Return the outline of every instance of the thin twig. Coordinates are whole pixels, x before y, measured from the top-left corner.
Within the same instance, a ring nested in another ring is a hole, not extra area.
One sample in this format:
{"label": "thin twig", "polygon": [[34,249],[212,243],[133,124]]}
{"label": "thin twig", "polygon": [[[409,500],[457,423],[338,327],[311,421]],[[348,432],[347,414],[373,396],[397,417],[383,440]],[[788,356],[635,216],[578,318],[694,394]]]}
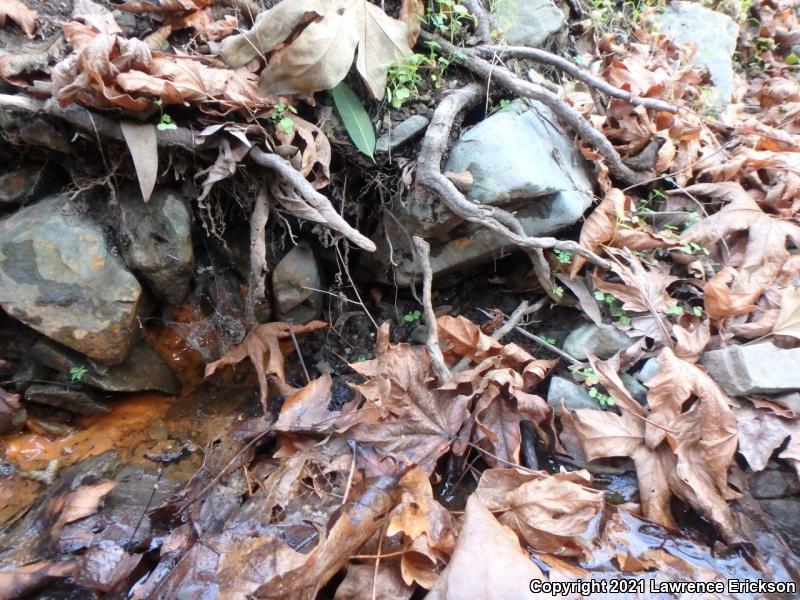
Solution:
{"label": "thin twig", "polygon": [[496,54],[502,58],[508,57],[525,59],[552,66],[570,75],[574,78],[581,81],[591,88],[595,89],[609,96],[624,100],[635,106],[641,105],[654,110],[677,113],[678,109],[674,104],[658,99],[635,96],[629,92],[615,86],[581,68],[567,59],[541,49],[515,46],[487,45],[472,49],[484,57]]}
{"label": "thin twig", "polygon": [[[562,357],[572,365],[583,364],[583,363],[568,353],[548,342],[542,338],[536,335],[531,333],[519,326],[515,326],[514,330],[524,336],[536,342],[552,352]],[[479,308],[482,313],[488,317],[492,317],[491,313]]]}
{"label": "thin twig", "polygon": [[297,355],[307,384],[311,381],[303,356],[293,329],[293,325],[290,321],[288,324],[288,329]]}
{"label": "thin twig", "polygon": [[350,274],[348,266],[341,253],[337,244],[335,247],[338,258],[354,292],[358,300],[358,302],[374,326],[377,331],[379,326],[365,305],[355,284]]}
{"label": "thin twig", "polygon": [[423,293],[422,297],[425,319],[428,328],[426,346],[429,355],[433,366],[439,380],[439,385],[443,385],[451,379],[452,375],[445,362],[438,340],[437,322],[432,305],[432,271],[430,263],[430,245],[420,237],[414,236],[413,239],[416,256],[422,269],[423,275]]}

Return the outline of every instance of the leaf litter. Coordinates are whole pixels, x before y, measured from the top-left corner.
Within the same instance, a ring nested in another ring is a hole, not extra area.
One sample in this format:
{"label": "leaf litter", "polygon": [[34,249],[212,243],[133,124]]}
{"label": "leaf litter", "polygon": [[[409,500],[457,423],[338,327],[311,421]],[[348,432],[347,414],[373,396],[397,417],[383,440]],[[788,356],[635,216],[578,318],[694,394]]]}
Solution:
{"label": "leaf litter", "polygon": [[[201,466],[192,450],[191,472],[155,503],[137,504],[144,524],[127,523],[128,539],[104,537],[120,483],[99,472],[70,481],[47,474],[53,460],[69,468],[122,451],[141,461],[179,461],[190,444],[179,444],[175,453],[134,447],[168,411],[153,397],[131,399],[62,441],[31,434],[4,440],[5,458],[45,487],[33,506],[4,506],[0,550],[0,595],[13,598],[65,577],[100,593],[131,589],[131,597],[409,598],[423,589],[431,599],[526,597],[530,579],[559,581],[626,576],[667,581],[794,576],[790,552],[778,543],[776,563],[743,560],[736,552],[747,548],[749,490],[740,484],[737,456],[755,473],[780,460],[800,474],[800,410],[782,397],[730,397],[698,361],[706,350],[766,337],[797,347],[800,230],[797,226],[800,86],[778,49],[796,44],[797,15],[765,2],[754,2],[763,35],[776,43],[757,57],[772,70],[756,76],[715,121],[701,114],[703,74],[682,60],[691,50],[642,29],[635,42],[610,34],[592,38],[591,70],[637,97],[669,100],[681,109],[673,115],[614,98],[602,111],[586,91],[572,87],[563,99],[588,119],[629,163],[650,161],[654,177],[649,188],[618,188],[598,154],[583,146],[584,155],[596,161],[603,197],[587,217],[578,236],[580,245],[609,259],[608,269],[575,257],[565,270],[584,311],[639,339],[632,347],[604,360],[590,354],[583,368],[614,403],[609,409],[555,410],[542,396],[560,361],[513,342],[503,344],[462,315],[441,315],[434,326],[452,379],[441,381],[424,346],[392,342],[389,322],[377,329],[374,358],[350,363],[352,399],[337,403],[328,373],[295,388],[287,375],[287,358],[298,341],[330,326],[318,320],[302,326],[277,321],[254,326],[223,355],[205,366],[205,375],[236,381],[248,360],[258,383],[259,416],[242,413],[206,424]],[[353,63],[371,97],[383,99],[388,69],[412,52],[421,10],[404,5],[400,20],[368,1],[285,0],[260,13],[248,32],[230,15],[215,20],[207,0],[128,1],[119,9],[161,19],[150,41],[125,36],[108,10],[88,0],[78,0],[62,31],[72,50],[51,68],[52,97],[63,107],[73,104],[147,120],[169,106],[197,109],[203,116],[272,116],[281,100],[313,102],[313,93],[341,86]],[[314,190],[331,183],[331,146],[322,125],[293,115],[291,129],[266,135],[261,126],[212,123],[197,138],[225,137],[204,176],[200,201],[235,173],[254,144],[279,153]],[[152,124],[122,127],[145,199],[159,168]],[[329,217],[277,180],[269,188],[284,209],[322,224]],[[601,487],[605,473],[634,469],[639,493],[618,506]],[[12,22],[29,37],[35,36],[37,14],[17,0],[0,0],[0,27]],[[529,425],[556,460],[546,468],[523,463],[524,428]],[[220,54],[164,49],[174,31],[185,30],[218,46]],[[647,357],[659,367],[640,400],[622,376]],[[690,509],[722,536],[716,543],[681,536]],[[12,430],[22,418],[18,394],[0,395],[0,428]],[[354,142],[372,157],[375,136],[356,94],[363,135]],[[454,508],[443,488],[451,475],[465,488],[465,501]],[[604,301],[588,312],[593,293]]]}

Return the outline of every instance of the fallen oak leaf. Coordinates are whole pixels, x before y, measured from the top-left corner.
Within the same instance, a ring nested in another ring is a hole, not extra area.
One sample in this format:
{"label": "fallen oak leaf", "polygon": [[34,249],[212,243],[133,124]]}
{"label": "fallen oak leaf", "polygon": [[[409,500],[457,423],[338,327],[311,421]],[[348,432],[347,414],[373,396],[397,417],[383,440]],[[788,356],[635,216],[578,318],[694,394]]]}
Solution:
{"label": "fallen oak leaf", "polygon": [[33,38],[36,30],[36,24],[37,12],[30,9],[19,0],[0,0],[0,26],[4,26],[7,19],[14,21],[23,31],[29,38]]}
{"label": "fallen oak leaf", "polygon": [[292,332],[296,335],[312,332],[329,327],[327,323],[320,321],[312,321],[304,325],[293,325],[283,322],[274,322],[257,325],[250,330],[243,341],[218,360],[208,364],[205,369],[205,377],[209,377],[221,366],[238,364],[246,358],[250,360],[257,374],[260,392],[260,400],[266,414],[267,411],[266,402],[268,394],[267,376],[272,375],[285,383],[284,360],[278,340],[290,338]]}

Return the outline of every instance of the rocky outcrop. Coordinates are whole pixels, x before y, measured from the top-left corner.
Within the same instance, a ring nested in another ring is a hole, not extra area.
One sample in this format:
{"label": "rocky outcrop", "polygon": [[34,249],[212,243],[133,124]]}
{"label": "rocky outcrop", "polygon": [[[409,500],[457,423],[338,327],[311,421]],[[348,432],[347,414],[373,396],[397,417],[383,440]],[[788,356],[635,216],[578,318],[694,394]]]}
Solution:
{"label": "rocky outcrop", "polygon": [[76,207],[64,197],[52,196],[19,211],[0,222],[0,306],[10,315],[49,337],[100,362],[114,364],[122,362],[137,339],[139,328],[137,317],[142,291],[140,284],[125,266],[121,258],[109,250],[101,227],[77,211]]}
{"label": "rocky outcrop", "polygon": [[178,304],[186,298],[194,270],[194,258],[191,235],[191,216],[185,199],[176,191],[164,188],[154,191],[149,202],[145,203],[137,186],[119,193],[120,223],[118,233],[123,256],[129,267],[140,276],[150,290],[159,298],[171,304]]}

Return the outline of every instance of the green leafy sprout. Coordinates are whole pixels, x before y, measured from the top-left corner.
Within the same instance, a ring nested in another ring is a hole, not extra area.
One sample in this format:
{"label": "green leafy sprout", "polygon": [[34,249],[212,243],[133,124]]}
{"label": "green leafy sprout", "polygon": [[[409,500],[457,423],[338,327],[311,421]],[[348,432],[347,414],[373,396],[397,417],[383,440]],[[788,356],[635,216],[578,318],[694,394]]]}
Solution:
{"label": "green leafy sprout", "polygon": [[291,134],[294,130],[295,125],[294,120],[289,116],[292,114],[297,114],[297,110],[293,106],[282,103],[273,104],[273,112],[270,117],[275,123],[277,130],[286,134]]}
{"label": "green leafy sprout", "polygon": [[597,290],[593,293],[595,299],[606,304],[612,317],[616,318],[619,323],[625,326],[631,325],[631,318],[621,306],[621,304],[617,298],[613,295]]}
{"label": "green leafy sprout", "polygon": [[590,396],[601,406],[613,406],[615,403],[611,396],[603,392],[599,386],[599,380],[594,370],[590,367],[579,368],[572,368],[573,376],[577,381],[581,381],[581,377],[575,377],[576,376],[582,376],[582,379],[586,385],[590,386],[588,392]]}
{"label": "green leafy sprout", "polygon": [[470,22],[473,26],[477,24],[477,18],[469,12],[466,7],[452,0],[434,0],[423,20],[427,25],[441,35],[448,38],[451,43],[453,43],[458,32]]}
{"label": "green leafy sprout", "polygon": [[162,131],[171,130],[177,130],[177,125],[169,114],[165,113],[163,109],[163,101],[160,97],[159,99],[153,100],[154,104],[159,107],[160,113],[160,119],[156,126],[158,130]]}
{"label": "green leafy sprout", "polygon": [[409,99],[418,93],[418,85],[423,80],[422,68],[432,68],[436,66],[436,57],[415,53],[407,57],[404,62],[391,64],[387,73],[386,96],[391,106],[398,109]]}
{"label": "green leafy sprout", "polygon": [[80,382],[88,371],[86,367],[82,366],[76,366],[69,369],[70,380],[73,382]]}
{"label": "green leafy sprout", "polygon": [[419,321],[421,315],[421,311],[417,309],[407,312],[403,317],[403,321],[407,323],[411,323]]}
{"label": "green leafy sprout", "polygon": [[570,264],[574,257],[574,253],[570,251],[562,250],[558,249],[554,249],[553,251],[556,257],[557,261],[561,264]]}

